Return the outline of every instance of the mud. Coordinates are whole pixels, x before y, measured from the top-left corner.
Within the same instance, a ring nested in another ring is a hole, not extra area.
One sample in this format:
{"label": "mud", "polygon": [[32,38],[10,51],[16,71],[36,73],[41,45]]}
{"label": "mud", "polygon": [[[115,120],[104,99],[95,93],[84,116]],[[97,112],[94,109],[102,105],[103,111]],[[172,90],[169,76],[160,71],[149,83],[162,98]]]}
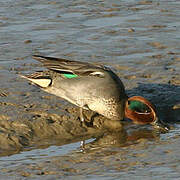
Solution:
{"label": "mud", "polygon": [[[178,179],[180,173],[179,160],[179,148],[180,98],[180,45],[179,38],[180,34],[179,11],[179,0],[171,1],[166,0],[152,1],[148,0],[142,1],[131,0],[127,1],[41,1],[9,1],[0,1],[0,136],[0,179],[106,179],[166,179],[171,178]],[[141,126],[135,125],[128,121],[118,122],[112,122],[101,116],[94,116],[94,112],[84,111],[87,123],[82,125],[79,119],[79,109],[60,98],[47,94],[20,77],[21,74],[25,74],[44,69],[40,64],[31,58],[33,54],[40,54],[90,62],[97,62],[110,66],[119,76],[126,87],[126,91],[129,96],[140,95],[148,99],[156,106],[159,118],[171,126],[171,130],[167,133],[159,132],[151,126]],[[79,141],[87,139],[84,153],[79,150]]]}

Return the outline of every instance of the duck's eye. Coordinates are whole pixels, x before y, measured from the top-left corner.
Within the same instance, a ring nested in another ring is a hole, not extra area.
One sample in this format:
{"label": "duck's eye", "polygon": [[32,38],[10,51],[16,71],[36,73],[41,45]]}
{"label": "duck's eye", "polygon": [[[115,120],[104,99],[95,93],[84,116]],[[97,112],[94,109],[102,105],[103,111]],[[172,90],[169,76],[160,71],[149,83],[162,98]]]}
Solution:
{"label": "duck's eye", "polygon": [[131,101],[128,101],[128,103],[129,107],[128,105],[129,109],[130,109],[139,113],[147,113],[151,112],[150,108],[145,104],[139,101],[135,100]]}

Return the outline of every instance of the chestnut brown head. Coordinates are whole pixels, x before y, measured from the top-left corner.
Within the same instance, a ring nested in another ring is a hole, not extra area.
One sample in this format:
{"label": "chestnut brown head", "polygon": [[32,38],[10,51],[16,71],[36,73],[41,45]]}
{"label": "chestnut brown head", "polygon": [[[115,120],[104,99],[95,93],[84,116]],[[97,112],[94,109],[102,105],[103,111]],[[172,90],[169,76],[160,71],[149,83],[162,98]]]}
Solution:
{"label": "chestnut brown head", "polygon": [[127,118],[131,119],[134,123],[139,124],[150,124],[156,121],[156,111],[154,106],[146,99],[140,96],[135,96],[128,98],[128,99],[126,103],[125,110],[125,114],[126,118]]}

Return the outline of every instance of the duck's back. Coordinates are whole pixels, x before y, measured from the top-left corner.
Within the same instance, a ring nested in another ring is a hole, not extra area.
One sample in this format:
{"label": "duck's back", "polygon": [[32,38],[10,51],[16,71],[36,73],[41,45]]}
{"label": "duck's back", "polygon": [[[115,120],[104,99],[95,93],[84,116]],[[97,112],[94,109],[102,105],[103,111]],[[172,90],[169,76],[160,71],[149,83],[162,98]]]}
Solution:
{"label": "duck's back", "polygon": [[[72,61],[64,59],[50,57],[38,56],[34,56],[35,59],[43,63],[44,66],[48,68],[50,73],[46,78],[48,78],[48,86],[42,89],[50,93],[63,98],[76,105],[80,107],[87,108],[98,113],[103,115],[108,118],[113,119],[120,120],[118,119],[123,119],[124,115],[125,101],[126,103],[127,97],[125,91],[124,86],[120,79],[110,68],[97,64],[96,65],[84,62],[76,61]],[[28,79],[32,80],[32,76]],[[39,77],[33,77],[34,78],[41,78]]]}
{"label": "duck's back", "polygon": [[111,70],[106,71],[105,69],[103,72],[104,76],[103,77],[97,76],[83,76],[67,79],[69,78],[62,78],[62,76],[60,76],[56,75],[53,79],[52,86],[50,86],[45,90],[48,92],[54,94],[63,98],[80,107],[88,108],[89,109],[103,115],[108,118],[117,120],[119,119],[123,119],[124,115],[124,111],[125,103],[127,99],[125,92],[124,86],[118,76],[114,74]]}

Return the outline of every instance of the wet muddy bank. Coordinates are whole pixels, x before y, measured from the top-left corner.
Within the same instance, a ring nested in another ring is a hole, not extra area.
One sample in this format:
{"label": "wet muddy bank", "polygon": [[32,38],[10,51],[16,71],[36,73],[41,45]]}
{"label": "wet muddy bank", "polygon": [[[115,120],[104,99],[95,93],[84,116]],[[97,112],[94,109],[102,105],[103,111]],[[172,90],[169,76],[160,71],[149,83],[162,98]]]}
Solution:
{"label": "wet muddy bank", "polygon": [[[160,178],[164,177],[165,179],[172,178],[178,178],[180,170],[179,167],[179,159],[173,155],[179,152],[179,134],[177,130],[168,135],[166,134],[159,136],[146,128],[136,129],[132,128],[131,131],[134,131],[126,142],[124,142],[125,137],[123,132],[118,134],[110,133],[100,137],[86,144],[86,149],[84,153],[80,152],[76,146],[67,153],[68,147],[64,147],[64,153],[60,152],[63,150],[57,143],[57,146],[52,146],[48,148],[44,146],[40,147],[35,151],[30,151],[26,156],[26,152],[16,157],[11,156],[3,158],[4,161],[1,160],[2,167],[1,170],[1,178],[5,177],[18,179],[47,179],[51,178],[60,179],[75,179],[84,178],[89,179],[100,178],[107,179],[111,178],[116,179],[122,178],[124,179],[133,178],[137,179],[142,176],[152,177],[152,179]],[[164,171],[169,172],[168,174],[164,174]],[[54,155],[50,155],[51,150]],[[29,160],[29,155],[33,159]]]}

